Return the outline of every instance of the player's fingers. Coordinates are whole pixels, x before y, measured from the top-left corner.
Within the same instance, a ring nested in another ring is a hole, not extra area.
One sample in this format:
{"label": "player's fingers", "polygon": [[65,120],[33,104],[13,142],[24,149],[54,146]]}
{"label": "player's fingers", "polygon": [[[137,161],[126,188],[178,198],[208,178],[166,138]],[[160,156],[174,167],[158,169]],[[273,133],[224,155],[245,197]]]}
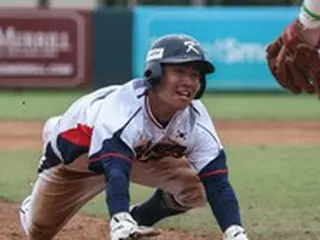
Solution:
{"label": "player's fingers", "polygon": [[301,93],[302,90],[301,87],[296,84],[295,77],[292,73],[291,69],[292,70],[291,66],[292,62],[290,56],[285,56],[284,58],[279,61],[279,64],[276,70],[276,80],[283,86],[292,92],[296,94]]}
{"label": "player's fingers", "polygon": [[277,55],[275,63],[275,67],[280,68],[285,64],[287,49],[285,45],[283,45],[280,50],[278,55]]}
{"label": "player's fingers", "polygon": [[266,47],[267,58],[270,59],[268,58],[273,58],[277,56],[281,48],[282,43],[281,45],[282,40],[279,38],[273,42]]}
{"label": "player's fingers", "polygon": [[[285,46],[282,46],[278,54],[273,60],[272,72],[274,76],[280,85],[285,88],[288,88],[290,83],[289,84],[288,79],[287,72],[285,62],[285,52],[286,50]],[[289,90],[291,90],[290,88]]]}
{"label": "player's fingers", "polygon": [[311,93],[310,94],[315,92],[315,88],[309,81],[308,77],[304,74],[299,69],[296,65],[294,61],[290,59],[288,59],[287,66],[289,68],[290,72],[294,78],[294,82],[301,88],[304,89],[307,93]]}
{"label": "player's fingers", "polygon": [[287,57],[284,63],[285,64],[284,69],[285,67],[285,75],[286,73],[285,79],[287,87],[292,92],[296,94],[298,94],[302,92],[302,87],[300,83],[303,81],[301,79],[297,79],[298,76],[299,78],[299,75],[297,76],[294,74],[296,66],[294,66],[294,64],[293,60],[289,57]]}
{"label": "player's fingers", "polygon": [[285,62],[285,52],[286,48],[279,45],[279,46],[275,47],[277,48],[273,47],[272,46],[273,50],[268,50],[271,51],[276,51],[276,54],[272,56],[274,57],[269,57],[267,63],[268,61],[268,66],[270,70],[274,77],[277,81],[283,88],[287,88],[286,80],[285,82],[286,76],[284,76],[285,72],[283,72],[283,69],[285,69],[284,60]]}
{"label": "player's fingers", "polygon": [[131,239],[134,240],[138,240],[147,237],[154,237],[160,235],[162,232],[162,230],[153,227],[149,227],[139,226],[139,229],[130,235]]}

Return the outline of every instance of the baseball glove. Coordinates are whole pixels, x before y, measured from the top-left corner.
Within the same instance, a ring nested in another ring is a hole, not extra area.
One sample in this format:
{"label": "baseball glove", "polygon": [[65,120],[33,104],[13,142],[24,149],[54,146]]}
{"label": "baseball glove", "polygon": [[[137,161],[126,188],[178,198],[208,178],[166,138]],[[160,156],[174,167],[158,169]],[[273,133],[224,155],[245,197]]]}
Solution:
{"label": "baseball glove", "polygon": [[298,94],[304,92],[311,93],[309,94],[318,93],[320,97],[320,68],[319,43],[320,29],[306,30],[298,20],[296,20],[291,23],[275,41],[269,44],[266,50],[267,54],[268,67],[277,81],[283,88],[287,89],[293,93]]}

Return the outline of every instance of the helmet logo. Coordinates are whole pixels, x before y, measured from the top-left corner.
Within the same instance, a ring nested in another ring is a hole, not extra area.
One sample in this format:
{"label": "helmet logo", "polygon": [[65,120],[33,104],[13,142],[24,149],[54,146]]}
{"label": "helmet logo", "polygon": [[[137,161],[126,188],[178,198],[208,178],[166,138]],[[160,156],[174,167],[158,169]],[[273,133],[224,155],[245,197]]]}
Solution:
{"label": "helmet logo", "polygon": [[199,51],[195,46],[199,44],[193,41],[185,41],[184,44],[187,48],[186,51],[188,53],[191,51],[195,52],[196,54],[200,55],[200,52]]}
{"label": "helmet logo", "polygon": [[156,49],[152,49],[148,52],[146,60],[148,62],[153,60],[157,60],[162,58],[163,57],[164,49],[165,48],[154,48]]}

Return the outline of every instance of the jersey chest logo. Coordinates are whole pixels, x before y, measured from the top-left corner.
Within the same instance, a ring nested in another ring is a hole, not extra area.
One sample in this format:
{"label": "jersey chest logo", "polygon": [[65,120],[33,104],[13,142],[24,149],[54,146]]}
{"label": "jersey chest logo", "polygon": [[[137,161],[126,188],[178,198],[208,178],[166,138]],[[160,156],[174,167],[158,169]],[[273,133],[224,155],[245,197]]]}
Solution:
{"label": "jersey chest logo", "polygon": [[[154,160],[158,160],[165,157],[169,157],[180,158],[184,156],[185,154],[186,148],[187,147],[176,141],[169,139],[165,139],[157,143],[154,143],[146,138],[141,138],[140,140],[135,147],[136,156],[137,160],[143,161]],[[179,130],[179,135],[176,137],[185,139],[187,137],[180,131]]]}

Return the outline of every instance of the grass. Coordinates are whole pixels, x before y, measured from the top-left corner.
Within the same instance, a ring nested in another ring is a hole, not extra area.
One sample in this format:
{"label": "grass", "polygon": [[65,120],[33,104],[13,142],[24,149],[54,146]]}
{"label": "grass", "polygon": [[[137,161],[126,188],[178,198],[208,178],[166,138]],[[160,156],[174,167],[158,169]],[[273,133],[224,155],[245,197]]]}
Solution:
{"label": "grass", "polygon": [[[289,94],[253,94],[218,93],[214,94],[205,94],[203,100],[211,115],[216,119],[247,119],[280,120],[293,120],[291,119],[301,120],[320,119],[320,103],[315,96],[308,96],[306,95],[296,96]],[[6,111],[1,111],[0,120],[43,120],[52,115],[57,115],[63,113],[72,102],[85,93],[84,92],[76,91],[23,91],[3,91],[0,91],[0,109],[6,109]]]}
{"label": "grass", "polygon": [[0,91],[0,109],[6,109],[6,111],[2,111],[0,116],[0,120],[43,120],[53,115],[58,115],[64,112],[72,101],[73,101],[84,94],[84,92],[76,91],[35,91]]}
{"label": "grass", "polygon": [[[289,147],[240,148],[234,147],[227,149],[231,174],[231,180],[239,198],[244,222],[252,240],[311,240],[320,239],[320,232],[319,228],[320,220],[320,183],[318,175],[320,171],[319,159],[320,150],[319,146]],[[292,120],[320,120],[320,113],[319,102],[315,96],[295,96],[288,94],[218,94],[205,94],[203,100],[210,113],[215,119]],[[0,120],[43,120],[52,115],[61,114],[69,105],[73,101],[85,93],[74,91],[0,91],[0,109],[6,109],[1,112]],[[0,197],[13,201],[19,201],[29,194],[31,189],[30,184],[35,181],[37,164],[39,157],[39,152],[8,152],[2,151],[0,155],[0,163],[2,167],[0,177]],[[218,229],[209,207],[191,211],[181,216],[169,218],[159,223],[160,227],[169,228],[173,226],[188,230],[202,233],[214,231]],[[83,208],[81,212],[100,217],[107,217],[106,207],[102,193]],[[143,200],[152,193],[151,189],[131,184],[132,203]]]}
{"label": "grass", "polygon": [[316,96],[305,95],[297,96],[290,94],[260,94],[256,93],[250,94],[240,94],[230,93],[224,94],[218,93],[220,94],[206,94],[203,99],[204,104],[206,105],[210,114],[216,119],[231,119],[238,120],[236,119],[257,120],[301,120],[320,119],[320,102]]}
{"label": "grass", "polygon": [[[320,220],[320,207],[319,196],[320,183],[318,175],[320,168],[318,162],[320,154],[319,146],[309,147],[279,147],[251,148],[228,148],[229,166],[231,174],[231,181],[238,195],[245,225],[252,240],[303,240],[320,239],[320,232],[319,228]],[[0,178],[0,197],[15,201],[20,200],[30,192],[30,182],[34,182],[38,156],[38,152],[0,152],[0,163],[2,167]],[[189,213],[182,216],[169,218],[159,223],[160,227],[169,228],[173,226],[192,231],[205,233],[218,230],[208,207],[201,209],[193,210]],[[100,217],[107,217],[106,207],[104,201],[104,197],[102,193],[82,209],[83,212]],[[132,185],[131,191],[132,195],[132,202],[140,202],[152,193],[151,189],[135,185]]]}

